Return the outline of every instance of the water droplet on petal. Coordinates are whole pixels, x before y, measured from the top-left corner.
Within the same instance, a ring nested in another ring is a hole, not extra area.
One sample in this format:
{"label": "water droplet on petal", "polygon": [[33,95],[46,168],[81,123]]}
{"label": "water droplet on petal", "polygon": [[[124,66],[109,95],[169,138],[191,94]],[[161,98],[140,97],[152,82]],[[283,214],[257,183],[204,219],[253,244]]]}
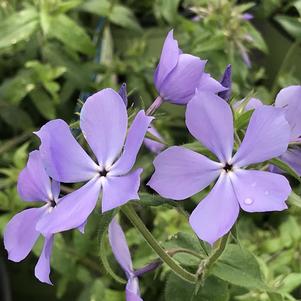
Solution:
{"label": "water droplet on petal", "polygon": [[244,202],[246,205],[250,205],[253,204],[254,201],[252,201],[254,200],[250,198],[246,198],[244,201]]}
{"label": "water droplet on petal", "polygon": [[269,195],[269,191],[265,191],[264,193],[265,195]]}
{"label": "water droplet on petal", "polygon": [[256,186],[256,182],[253,182],[251,185],[251,187],[255,187]]}

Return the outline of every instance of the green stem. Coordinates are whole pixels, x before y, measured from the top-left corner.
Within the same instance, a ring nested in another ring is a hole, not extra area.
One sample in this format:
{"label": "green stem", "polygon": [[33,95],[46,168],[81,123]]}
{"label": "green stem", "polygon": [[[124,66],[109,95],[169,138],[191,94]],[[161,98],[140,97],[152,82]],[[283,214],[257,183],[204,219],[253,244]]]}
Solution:
{"label": "green stem", "polygon": [[200,259],[204,259],[204,256],[203,256],[196,252],[195,251],[184,248],[177,248],[173,249],[165,250],[167,251],[165,252],[171,256],[173,256],[177,254],[178,253],[184,253],[189,254]]}
{"label": "green stem", "polygon": [[30,132],[26,132],[22,134],[19,136],[13,138],[9,140],[2,144],[2,146],[0,148],[0,154],[1,154],[8,151],[10,149],[23,142],[32,135],[32,134],[31,130]]}
{"label": "green stem", "polygon": [[209,271],[212,266],[216,261],[222,254],[226,247],[228,239],[230,232],[229,232],[220,239],[218,245],[214,250],[213,252],[208,259],[206,266],[206,269]]}
{"label": "green stem", "polygon": [[286,54],[282,62],[274,79],[272,87],[272,95],[275,95],[277,91],[278,84],[278,80],[280,75],[284,70],[286,67],[291,56],[294,52],[297,47],[299,46],[300,42],[301,41],[297,40],[291,45]]}
{"label": "green stem", "polygon": [[184,280],[191,283],[196,283],[196,276],[183,268],[164,250],[146,227],[131,205],[127,204],[121,209],[131,222],[143,236],[144,238],[150,246],[157,254],[161,259],[164,262],[172,269],[174,273],[175,273]]}

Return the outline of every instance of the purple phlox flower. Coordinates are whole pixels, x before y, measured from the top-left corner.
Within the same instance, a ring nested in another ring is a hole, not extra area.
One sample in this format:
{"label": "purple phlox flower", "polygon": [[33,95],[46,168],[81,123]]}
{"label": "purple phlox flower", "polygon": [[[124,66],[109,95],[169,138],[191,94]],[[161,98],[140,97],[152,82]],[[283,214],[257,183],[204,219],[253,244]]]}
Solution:
{"label": "purple phlox flower", "polygon": [[[6,227],[4,234],[4,244],[7,251],[9,259],[13,261],[18,262],[27,257],[40,235],[36,228],[37,223],[45,216],[52,217],[53,208],[57,205],[59,201],[60,184],[53,180],[51,181],[47,174],[43,165],[39,151],[34,151],[29,154],[29,159],[26,166],[19,175],[18,182],[18,192],[22,200],[30,202],[37,201],[44,203],[43,207],[27,209],[15,215],[9,222]],[[49,278],[50,270],[50,259],[53,242],[53,235],[45,237],[43,249],[35,269],[35,276],[42,282],[52,284]]]}
{"label": "purple phlox flower", "polygon": [[237,46],[238,46],[241,57],[246,65],[247,65],[248,68],[251,68],[252,64],[249,56],[248,51],[245,46],[244,46],[239,42],[238,41]]}
{"label": "purple phlox flower", "polygon": [[202,91],[210,91],[216,93],[226,90],[219,82],[212,78],[209,74],[204,72],[204,69],[207,61],[201,59],[192,55],[184,53],[179,49],[177,40],[173,39],[173,30],[171,30],[166,37],[162,50],[160,60],[154,75],[154,81],[156,88],[159,93],[161,98],[172,103],[179,104],[186,104],[194,96],[196,88]]}
{"label": "purple phlox flower", "polygon": [[126,301],[142,301],[142,298],[140,296],[139,281],[137,275],[136,277],[133,269],[131,256],[126,240],[124,233],[122,229],[114,218],[109,225],[109,241],[114,255],[116,259],[124,271],[128,280],[126,287]]}
{"label": "purple phlox flower", "polygon": [[240,208],[247,212],[281,211],[287,208],[285,202],[291,191],[289,183],[284,176],[265,171],[245,169],[249,165],[262,162],[281,155],[287,150],[290,132],[290,128],[285,118],[283,109],[264,105],[256,109],[252,115],[244,138],[236,153],[232,156],[234,139],[233,118],[231,109],[228,103],[216,95],[206,92],[198,92],[187,105],[186,114],[186,125],[191,134],[206,147],[216,155],[218,162],[212,160],[198,153],[183,147],[171,147],[159,154],[154,161],[155,171],[148,184],[163,197],[178,200],[183,200],[201,191],[217,178],[217,181],[211,191],[198,205],[190,217],[190,224],[200,238],[212,244],[230,230],[238,217]]}
{"label": "purple phlox flower", "polygon": [[144,141],[145,146],[152,152],[156,154],[160,153],[164,148],[165,147],[163,138],[161,136],[154,126],[151,125],[148,131],[150,133],[154,136],[161,140],[162,142],[162,143],[153,140],[149,138],[145,138]]}
{"label": "purple phlox flower", "polygon": [[[281,90],[276,97],[275,106],[284,108],[286,118],[291,128],[290,142],[295,143],[301,143],[301,85],[296,85],[287,87]],[[293,167],[301,177],[301,147],[296,145],[297,146],[290,146],[288,150],[284,154],[280,156],[281,159]]]}
{"label": "purple phlox flower", "polygon": [[68,183],[87,182],[82,187],[66,196],[54,209],[51,218],[46,216],[38,223],[37,227],[44,235],[60,232],[77,227],[85,222],[95,207],[99,196],[102,191],[102,212],[108,211],[124,204],[130,200],[139,199],[138,192],[140,181],[141,168],[131,171],[147,130],[153,118],[145,115],[143,109],[137,114],[127,133],[128,119],[126,108],[120,95],[111,89],[104,89],[88,98],[82,108],[80,115],[80,127],[85,138],[97,159],[97,163],[93,160],[89,156],[74,138],[67,123],[62,120],[54,120],[47,123],[36,133],[41,140],[40,152],[48,174],[57,181]]}
{"label": "purple phlox flower", "polygon": [[232,91],[231,86],[232,88],[232,66],[229,64],[226,68],[222,77],[220,81],[221,85],[228,89],[218,93],[218,96],[222,98],[227,101],[230,99]]}
{"label": "purple phlox flower", "polygon": [[249,99],[245,99],[245,98],[239,101],[234,102],[233,104],[233,108],[237,111],[241,111],[245,112],[256,109],[257,108],[263,105],[262,101],[260,99],[254,98],[253,97]]}
{"label": "purple phlox flower", "polygon": [[128,106],[127,90],[126,83],[123,83],[120,88],[118,92],[122,99],[126,107]]}
{"label": "purple phlox flower", "polygon": [[248,21],[254,18],[254,16],[250,13],[245,13],[243,14],[242,15],[242,19]]}

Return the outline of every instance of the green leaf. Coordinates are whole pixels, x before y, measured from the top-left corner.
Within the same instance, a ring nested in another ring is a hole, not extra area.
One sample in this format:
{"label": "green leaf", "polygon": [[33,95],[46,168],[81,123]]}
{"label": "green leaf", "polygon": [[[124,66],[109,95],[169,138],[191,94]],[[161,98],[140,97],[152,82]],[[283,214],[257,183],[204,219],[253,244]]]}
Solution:
{"label": "green leaf", "polygon": [[282,301],[284,300],[282,295],[278,293],[274,292],[268,292],[268,295],[270,299],[270,301]]}
{"label": "green leaf", "polygon": [[255,110],[250,110],[246,112],[244,112],[240,115],[239,116],[235,121],[235,126],[238,131],[240,129],[246,127],[249,122],[251,116],[254,111]]}
{"label": "green leaf", "polygon": [[224,252],[212,268],[211,273],[216,276],[223,280],[235,285],[252,289],[264,289],[267,287],[263,281],[262,276],[259,265],[255,257],[252,253],[238,245],[229,244]]}
{"label": "green leaf", "polygon": [[137,21],[136,17],[130,9],[124,6],[120,5],[114,5],[112,10],[109,16],[110,21],[115,24],[123,27],[129,29],[140,32],[142,29]]}
{"label": "green leaf", "polygon": [[20,108],[16,106],[6,106],[0,109],[0,117],[9,125],[13,128],[18,129],[28,129],[32,127],[33,126],[32,121],[30,117],[25,111]]}
{"label": "green leaf", "polygon": [[93,55],[94,51],[94,46],[90,38],[82,27],[80,27],[77,23],[67,16],[63,14],[60,14],[55,16],[51,17],[50,25],[51,29],[49,32],[49,36],[57,39],[69,48],[76,51],[89,55]]}
{"label": "green leaf", "polygon": [[295,1],[292,5],[293,6],[297,9],[298,12],[300,17],[301,17],[301,0],[299,0]]}
{"label": "green leaf", "polygon": [[12,78],[9,78],[4,81],[0,87],[0,94],[1,100],[7,103],[15,104],[19,104],[22,99],[35,88],[35,84],[33,79],[32,77],[32,73],[30,70],[22,69]]}
{"label": "green leaf", "polygon": [[197,254],[200,257],[197,257],[191,254],[183,252],[176,253],[173,257],[176,260],[182,264],[186,266],[198,266],[200,262],[201,258],[205,258],[206,254],[201,245],[199,240],[196,236],[195,234],[183,232],[178,232],[178,233],[174,235],[171,239],[164,243],[164,248],[169,249],[183,249],[190,250]]}
{"label": "green leaf", "polygon": [[287,173],[289,175],[293,177],[301,183],[301,179],[297,172],[288,164],[282,160],[278,158],[274,158],[268,161],[270,162],[270,163],[276,166]]}
{"label": "green leaf", "polygon": [[0,37],[1,35],[0,44],[0,50],[6,48],[10,47],[22,41],[26,40],[34,33],[38,26],[38,14],[35,8],[29,8],[15,13],[4,19],[0,23]]}
{"label": "green leaf", "polygon": [[288,203],[297,207],[301,208],[301,197],[298,195],[293,191],[292,191],[288,198]]}
{"label": "green leaf", "polygon": [[141,205],[150,206],[155,206],[168,205],[177,207],[178,205],[178,203],[176,201],[168,199],[163,198],[160,196],[155,194],[151,194],[142,192],[143,193],[139,193],[140,198],[139,202]]}
{"label": "green leaf", "polygon": [[165,291],[165,300],[168,301],[228,301],[230,296],[227,283],[215,277],[208,277],[205,281],[204,285],[201,287],[196,295],[193,294],[195,289],[194,285],[186,282],[173,273],[170,273],[167,280]]}
{"label": "green leaf", "polygon": [[274,18],[290,35],[296,39],[301,39],[301,22],[298,18],[286,16],[278,16]]}
{"label": "green leaf", "polygon": [[78,301],[103,301],[108,299],[104,299],[105,295],[105,287],[103,281],[100,279],[96,279],[91,285],[90,282],[87,286],[81,293],[77,300]]}
{"label": "green leaf", "polygon": [[38,110],[41,114],[43,116],[47,119],[53,119],[56,117],[56,113],[54,101],[52,101],[48,94],[42,89],[40,88],[36,88],[38,89],[33,90],[29,95],[34,104]]}
{"label": "green leaf", "polygon": [[282,281],[281,285],[278,289],[280,292],[285,293],[289,293],[301,285],[301,273],[291,273],[285,277]]}
{"label": "green leaf", "polygon": [[247,22],[245,22],[244,25],[246,27],[248,34],[252,37],[253,41],[252,43],[254,46],[255,47],[265,53],[268,53],[268,48],[266,43],[261,34],[251,23]]}
{"label": "green leaf", "polygon": [[108,16],[112,5],[109,0],[92,0],[88,1],[85,1],[79,8],[90,13],[102,16]]}
{"label": "green leaf", "polygon": [[157,15],[161,16],[167,21],[172,24],[173,23],[175,22],[177,15],[180,0],[157,0],[155,3],[155,10]]}

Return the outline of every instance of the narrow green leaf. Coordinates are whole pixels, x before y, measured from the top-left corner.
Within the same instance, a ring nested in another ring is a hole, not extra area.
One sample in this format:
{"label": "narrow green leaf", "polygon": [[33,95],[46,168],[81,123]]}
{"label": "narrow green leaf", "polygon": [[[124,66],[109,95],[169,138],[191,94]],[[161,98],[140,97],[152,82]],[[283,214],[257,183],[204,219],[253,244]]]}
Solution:
{"label": "narrow green leaf", "polygon": [[85,1],[79,8],[80,9],[87,12],[101,16],[108,16],[112,5],[109,0],[87,0],[89,1]]}
{"label": "narrow green leaf", "polygon": [[34,104],[42,116],[50,120],[50,119],[54,119],[56,115],[55,104],[54,102],[44,90],[40,88],[36,88],[38,89],[33,90],[29,95]]}
{"label": "narrow green leaf", "polygon": [[60,15],[53,16],[50,21],[51,31],[49,31],[49,36],[57,39],[61,42],[66,46],[73,50],[80,52],[84,54],[91,55],[94,53],[94,46],[90,38],[82,27],[80,26],[74,21],[66,15],[62,14],[58,14]]}
{"label": "narrow green leaf", "polygon": [[38,14],[35,8],[29,8],[15,13],[4,19],[0,23],[0,37],[1,35],[0,44],[0,50],[5,48],[10,47],[18,43],[27,39],[34,33],[38,26]]}
{"label": "narrow green leaf", "polygon": [[278,16],[274,18],[290,35],[296,39],[301,39],[301,22],[298,18],[287,16]]}
{"label": "narrow green leaf", "polygon": [[112,10],[109,15],[109,18],[111,22],[115,24],[123,27],[129,29],[140,32],[142,29],[139,24],[135,16],[132,11],[128,8],[122,5],[114,5]]}
{"label": "narrow green leaf", "polygon": [[270,162],[270,163],[276,166],[287,173],[289,175],[293,177],[301,183],[301,179],[297,172],[288,164],[282,160],[278,158],[274,158],[268,161]]}
{"label": "narrow green leaf", "polygon": [[151,194],[142,192],[143,193],[139,193],[140,198],[139,202],[141,205],[150,206],[157,206],[168,205],[176,207],[178,206],[178,203],[175,201],[170,199],[166,199],[160,196],[155,194]]}
{"label": "narrow green leaf", "polygon": [[288,203],[300,208],[301,208],[301,197],[298,195],[293,191],[292,191],[288,198]]}

